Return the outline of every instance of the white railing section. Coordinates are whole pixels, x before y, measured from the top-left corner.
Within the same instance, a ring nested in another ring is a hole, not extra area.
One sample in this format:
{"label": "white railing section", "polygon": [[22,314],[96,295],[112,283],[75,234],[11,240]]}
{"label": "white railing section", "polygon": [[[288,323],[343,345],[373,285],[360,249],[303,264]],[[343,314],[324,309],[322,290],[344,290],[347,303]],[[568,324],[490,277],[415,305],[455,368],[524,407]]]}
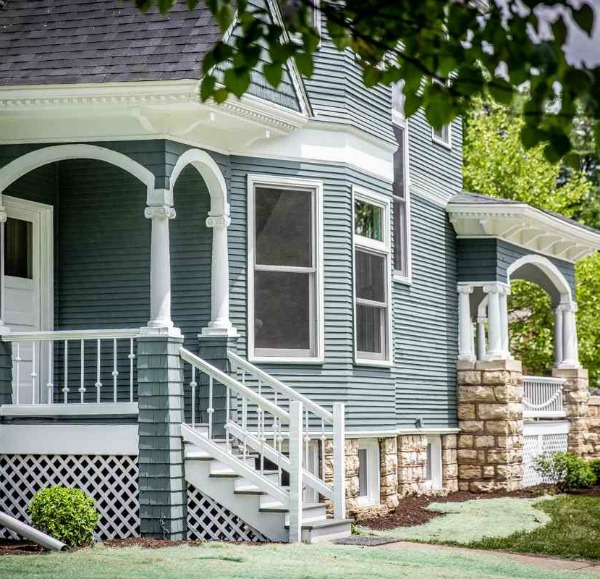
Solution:
{"label": "white railing section", "polygon": [[523,402],[524,418],[559,418],[567,416],[563,405],[563,390],[566,380],[557,378],[530,376],[523,376],[523,383],[524,389]]}
{"label": "white railing section", "polygon": [[[67,403],[133,402],[135,381],[135,341],[140,329],[113,329],[109,330],[51,331],[45,332],[16,332],[3,335],[1,340],[12,343],[13,377],[13,403],[17,405]],[[127,382],[118,378],[127,374]],[[58,367],[60,375],[55,376]],[[125,397],[122,390],[127,390]],[[104,394],[109,389],[110,394]]]}
{"label": "white railing section", "polygon": [[[234,460],[241,470],[253,469],[252,481],[269,494],[273,494],[271,486],[275,480],[279,498],[285,493],[284,503],[290,510],[290,541],[294,539],[301,523],[303,485],[332,501],[336,518],[345,518],[344,404],[334,404],[333,413],[323,408],[234,354],[228,354],[237,371],[243,370],[241,382],[181,347],[181,359],[192,367],[185,368],[184,375],[189,376],[191,419],[184,432],[194,431],[198,422],[197,404],[204,399],[203,412],[206,416],[206,428],[211,451],[220,448],[218,459],[223,462],[223,453],[227,453],[226,462]],[[307,445],[317,437],[324,441],[333,437],[334,471],[333,485],[328,484],[319,474],[310,472]],[[215,408],[215,388],[219,384],[226,388],[220,408]],[[258,382],[254,388],[246,384],[245,374],[251,375]],[[208,383],[200,389],[198,383],[200,375],[206,375]],[[320,423],[317,430],[312,425],[307,413]],[[284,486],[284,471],[289,475],[289,486]],[[270,396],[266,396],[266,388],[271,389]],[[214,419],[219,415],[223,417],[219,422]]]}

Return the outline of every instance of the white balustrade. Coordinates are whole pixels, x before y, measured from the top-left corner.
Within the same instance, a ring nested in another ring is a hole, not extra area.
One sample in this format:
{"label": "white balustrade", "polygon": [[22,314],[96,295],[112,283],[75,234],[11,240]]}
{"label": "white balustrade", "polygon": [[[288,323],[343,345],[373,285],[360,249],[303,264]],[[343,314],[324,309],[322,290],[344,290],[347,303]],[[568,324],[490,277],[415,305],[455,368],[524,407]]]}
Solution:
{"label": "white balustrade", "polygon": [[[265,490],[276,479],[278,488],[286,492],[286,502],[290,507],[290,517],[301,511],[302,497],[298,498],[297,484],[333,501],[335,517],[345,518],[345,505],[344,404],[335,404],[332,413],[233,353],[228,354],[230,362],[240,378],[235,379],[182,347],[180,353],[185,364],[184,373],[193,400],[186,399],[186,411],[191,412],[190,423],[193,430],[198,426],[197,400],[202,402],[206,423],[202,425],[211,440],[222,442],[230,460],[234,457],[245,469],[250,455],[256,456],[253,471],[264,479]],[[334,462],[334,485],[327,484],[318,473],[310,472],[310,441],[333,438]],[[197,371],[206,377],[199,388],[196,380]],[[218,384],[224,387],[224,393],[215,399]],[[289,480],[284,483],[284,472],[288,473]]]}
{"label": "white balustrade", "polygon": [[[13,403],[17,405],[62,404],[75,403],[134,402],[135,362],[135,341],[140,329],[111,330],[52,331],[46,332],[19,332],[4,334],[0,339],[12,343],[13,357]],[[108,384],[112,385],[110,394],[102,394]],[[127,381],[118,379],[122,375],[128,377]],[[74,385],[78,394],[73,391]]]}
{"label": "white balustrade", "polygon": [[524,389],[523,402],[524,418],[558,418],[567,416],[563,405],[563,390],[566,380],[558,378],[527,376],[523,376],[523,383]]}

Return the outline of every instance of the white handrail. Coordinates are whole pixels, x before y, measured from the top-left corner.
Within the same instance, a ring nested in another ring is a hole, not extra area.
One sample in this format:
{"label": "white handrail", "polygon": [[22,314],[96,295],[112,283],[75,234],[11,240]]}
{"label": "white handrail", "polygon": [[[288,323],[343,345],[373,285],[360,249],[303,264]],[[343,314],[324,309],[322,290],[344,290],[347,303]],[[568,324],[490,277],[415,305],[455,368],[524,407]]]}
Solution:
{"label": "white handrail", "polygon": [[21,332],[11,332],[0,336],[3,341],[8,342],[47,341],[57,341],[66,340],[73,341],[77,340],[106,339],[138,338],[140,332],[139,328],[136,329],[114,329],[72,330]]}
{"label": "white handrail", "polygon": [[302,402],[304,410],[308,410],[329,424],[333,424],[333,414],[309,399],[249,362],[245,360],[232,351],[228,351],[228,357],[234,367],[238,367],[250,374],[256,379],[268,385],[277,392],[286,396],[291,400]]}
{"label": "white handrail", "polygon": [[182,359],[238,394],[245,397],[260,408],[287,423],[289,423],[290,417],[289,413],[275,405],[265,398],[257,394],[251,389],[245,386],[236,380],[192,353],[184,348],[180,348],[180,355]]}

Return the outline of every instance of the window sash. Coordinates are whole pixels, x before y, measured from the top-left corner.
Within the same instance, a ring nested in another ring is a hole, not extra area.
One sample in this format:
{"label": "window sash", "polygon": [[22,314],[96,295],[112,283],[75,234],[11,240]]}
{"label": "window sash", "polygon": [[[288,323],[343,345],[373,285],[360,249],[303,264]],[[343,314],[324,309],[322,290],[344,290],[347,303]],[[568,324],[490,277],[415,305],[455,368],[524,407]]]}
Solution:
{"label": "window sash", "polygon": [[[257,190],[262,188],[271,189],[279,189],[293,195],[295,191],[309,192],[311,196],[310,211],[310,246],[311,267],[293,266],[257,263],[257,240],[256,217],[253,221],[253,231],[251,232],[253,245],[253,276],[254,280],[251,285],[252,297],[251,317],[249,322],[253,345],[253,357],[258,358],[268,358],[283,359],[287,357],[294,358],[315,358],[319,355],[318,348],[319,333],[318,306],[318,270],[316,265],[318,261],[318,250],[317,198],[318,192],[316,187],[305,186],[266,180],[253,182],[253,200],[251,211],[256,212],[256,204]],[[255,290],[256,282],[256,275],[260,272],[267,272],[301,274],[309,275],[309,333],[310,345],[309,349],[283,348],[263,348],[256,346],[256,329],[255,325],[258,297]]]}

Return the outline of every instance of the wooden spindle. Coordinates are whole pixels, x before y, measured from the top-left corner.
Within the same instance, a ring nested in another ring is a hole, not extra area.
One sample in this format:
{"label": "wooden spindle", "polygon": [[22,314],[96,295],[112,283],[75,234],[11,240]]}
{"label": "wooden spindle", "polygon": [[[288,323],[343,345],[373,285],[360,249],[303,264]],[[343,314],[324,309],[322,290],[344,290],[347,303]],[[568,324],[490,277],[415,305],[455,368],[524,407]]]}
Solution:
{"label": "wooden spindle", "polygon": [[113,402],[117,404],[118,398],[118,378],[119,374],[117,364],[117,341],[116,337],[113,341],[113,369],[112,373],[113,381]]}
{"label": "wooden spindle", "polygon": [[97,341],[97,364],[96,383],[95,383],[97,399],[97,403],[100,403],[101,399],[101,390],[102,386],[101,377],[101,341],[99,338]]}
{"label": "wooden spindle", "polygon": [[69,363],[68,358],[68,340],[64,340],[64,367],[63,371],[64,375],[64,379],[63,394],[64,404],[68,404],[68,395],[69,391],[68,382],[68,367]]}
{"label": "wooden spindle", "polygon": [[85,402],[85,373],[84,375],[85,367],[85,343],[83,338],[80,343],[80,386],[79,390],[80,394],[80,402],[83,403]]}
{"label": "wooden spindle", "polygon": [[47,391],[47,404],[53,404],[53,342],[48,340],[48,346],[47,350],[48,358],[48,380],[46,385]]}

